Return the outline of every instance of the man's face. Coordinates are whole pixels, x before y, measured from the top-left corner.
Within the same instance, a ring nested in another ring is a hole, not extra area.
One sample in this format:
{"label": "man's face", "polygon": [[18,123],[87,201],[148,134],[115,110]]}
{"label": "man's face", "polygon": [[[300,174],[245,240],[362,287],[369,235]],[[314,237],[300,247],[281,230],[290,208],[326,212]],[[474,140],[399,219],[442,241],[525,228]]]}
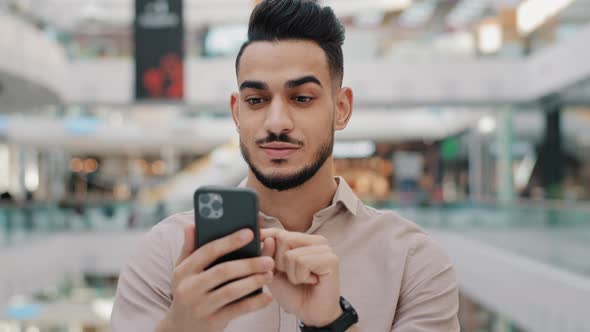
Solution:
{"label": "man's face", "polygon": [[259,181],[268,188],[279,190],[287,190],[303,184],[319,170],[332,153],[336,107],[335,96],[326,56],[321,47],[310,41],[281,41],[277,42],[255,42],[246,47],[241,57],[237,74],[239,93],[232,95],[232,114],[239,131],[242,154]]}

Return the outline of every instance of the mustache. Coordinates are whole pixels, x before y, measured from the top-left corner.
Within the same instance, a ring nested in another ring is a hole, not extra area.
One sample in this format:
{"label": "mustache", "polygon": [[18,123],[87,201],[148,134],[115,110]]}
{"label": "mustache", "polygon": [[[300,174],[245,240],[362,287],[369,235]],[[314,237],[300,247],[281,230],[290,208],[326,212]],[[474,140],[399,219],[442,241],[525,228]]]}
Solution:
{"label": "mustache", "polygon": [[254,142],[258,145],[266,144],[274,142],[279,142],[288,143],[300,146],[300,147],[303,146],[303,142],[294,138],[290,137],[286,134],[282,133],[278,135],[274,133],[269,133],[265,138],[259,139]]}

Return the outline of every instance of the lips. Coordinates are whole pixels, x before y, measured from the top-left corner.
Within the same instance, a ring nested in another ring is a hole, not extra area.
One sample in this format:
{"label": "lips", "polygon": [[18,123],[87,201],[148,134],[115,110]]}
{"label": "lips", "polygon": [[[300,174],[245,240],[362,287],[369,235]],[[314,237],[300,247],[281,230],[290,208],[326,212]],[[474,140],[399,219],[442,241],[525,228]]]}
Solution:
{"label": "lips", "polygon": [[291,155],[296,152],[299,148],[299,146],[291,144],[285,143],[274,142],[270,143],[259,146],[271,159],[283,159]]}

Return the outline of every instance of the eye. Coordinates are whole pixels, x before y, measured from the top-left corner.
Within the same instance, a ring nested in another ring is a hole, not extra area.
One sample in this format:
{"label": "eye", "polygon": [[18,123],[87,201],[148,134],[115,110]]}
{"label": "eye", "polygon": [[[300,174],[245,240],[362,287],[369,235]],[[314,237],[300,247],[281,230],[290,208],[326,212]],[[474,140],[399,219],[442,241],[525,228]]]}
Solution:
{"label": "eye", "polygon": [[263,102],[265,100],[262,98],[252,97],[254,98],[250,98],[246,99],[246,102],[251,105],[257,105]]}
{"label": "eye", "polygon": [[308,96],[298,96],[294,98],[293,99],[299,103],[306,103],[310,102],[313,98]]}

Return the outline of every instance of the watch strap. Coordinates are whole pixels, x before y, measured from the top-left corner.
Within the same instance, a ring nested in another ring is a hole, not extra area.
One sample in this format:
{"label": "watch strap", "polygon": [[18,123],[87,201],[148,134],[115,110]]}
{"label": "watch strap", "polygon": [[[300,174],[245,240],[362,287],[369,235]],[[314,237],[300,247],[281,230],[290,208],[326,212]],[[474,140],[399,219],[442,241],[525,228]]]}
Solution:
{"label": "watch strap", "polygon": [[340,296],[340,305],[343,312],[342,315],[329,325],[322,327],[313,327],[305,326],[302,321],[299,325],[301,332],[344,332],[353,325],[358,322],[358,315],[356,311],[348,301],[344,298]]}

